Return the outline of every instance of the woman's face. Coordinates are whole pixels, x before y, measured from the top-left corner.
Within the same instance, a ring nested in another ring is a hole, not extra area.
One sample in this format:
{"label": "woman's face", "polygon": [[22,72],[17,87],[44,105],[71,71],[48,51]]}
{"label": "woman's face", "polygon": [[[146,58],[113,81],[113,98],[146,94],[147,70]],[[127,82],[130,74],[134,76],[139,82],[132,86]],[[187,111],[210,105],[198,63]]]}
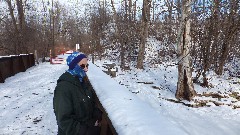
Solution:
{"label": "woman's face", "polygon": [[83,58],[78,64],[86,73],[88,70],[88,59],[86,58]]}

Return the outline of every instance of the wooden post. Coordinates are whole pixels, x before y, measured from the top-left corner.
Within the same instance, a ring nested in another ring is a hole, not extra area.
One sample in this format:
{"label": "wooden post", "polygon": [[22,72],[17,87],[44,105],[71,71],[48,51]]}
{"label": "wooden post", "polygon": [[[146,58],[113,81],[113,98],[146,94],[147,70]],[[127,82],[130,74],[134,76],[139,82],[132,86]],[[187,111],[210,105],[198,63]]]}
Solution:
{"label": "wooden post", "polygon": [[102,116],[101,127],[101,131],[100,135],[106,135],[108,127],[108,126],[106,118],[106,114],[103,114]]}
{"label": "wooden post", "polygon": [[35,60],[37,64],[39,64],[37,52],[37,51],[36,49],[34,53],[35,57]]}
{"label": "wooden post", "polygon": [[4,83],[4,81],[1,71],[1,67],[0,69],[0,83]]}

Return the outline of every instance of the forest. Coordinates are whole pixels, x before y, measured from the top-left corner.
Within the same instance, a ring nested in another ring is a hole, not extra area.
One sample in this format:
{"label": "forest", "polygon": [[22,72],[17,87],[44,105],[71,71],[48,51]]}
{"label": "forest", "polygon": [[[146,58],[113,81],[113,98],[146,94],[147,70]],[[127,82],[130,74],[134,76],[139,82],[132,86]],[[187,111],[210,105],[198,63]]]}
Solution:
{"label": "forest", "polygon": [[[53,0],[0,0],[0,56],[24,54],[37,52],[38,57],[43,58],[48,57],[51,50],[53,56],[67,50],[74,49],[76,44],[79,44],[81,51],[91,55],[93,59],[103,59],[118,60],[122,69],[126,68],[129,63],[140,69],[144,68],[145,45],[149,38],[153,38],[159,41],[161,46],[155,59],[148,63],[149,65],[159,64],[169,61],[175,61],[179,71],[179,76],[178,89],[188,89],[187,96],[183,95],[177,91],[176,96],[179,99],[183,98],[190,100],[195,94],[190,80],[194,83],[199,83],[204,87],[209,87],[208,79],[205,74],[209,71],[214,71],[217,75],[221,75],[227,70],[231,76],[240,77],[240,4],[239,0],[139,0],[93,0],[89,1],[73,0],[67,0],[64,2]],[[196,72],[196,76],[191,79],[192,72]]]}

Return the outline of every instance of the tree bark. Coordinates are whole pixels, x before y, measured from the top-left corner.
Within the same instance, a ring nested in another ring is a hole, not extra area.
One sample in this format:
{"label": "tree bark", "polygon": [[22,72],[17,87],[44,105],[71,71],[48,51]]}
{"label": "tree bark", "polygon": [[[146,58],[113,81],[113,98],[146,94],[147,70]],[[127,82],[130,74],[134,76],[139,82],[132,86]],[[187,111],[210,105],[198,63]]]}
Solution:
{"label": "tree bark", "polygon": [[134,8],[133,11],[133,21],[136,21],[136,12],[137,8],[136,4],[137,0],[135,0],[133,7]]}
{"label": "tree bark", "polygon": [[52,0],[52,7],[51,11],[52,23],[52,34],[51,32],[52,36],[51,34],[52,38],[52,56],[55,57],[55,34],[54,36],[55,32],[55,14],[53,9],[54,7],[54,1]]}
{"label": "tree bark", "polygon": [[230,12],[228,17],[228,21],[227,28],[225,30],[225,36],[223,42],[222,48],[220,52],[221,52],[220,60],[217,73],[218,75],[222,75],[223,73],[224,66],[227,61],[227,59],[229,55],[229,51],[232,45],[233,39],[236,34],[240,29],[240,23],[239,18],[237,21],[237,18],[239,15],[237,11],[239,10],[239,2],[236,0],[232,0],[230,4]]}
{"label": "tree bark", "polygon": [[123,69],[125,65],[125,61],[123,60],[125,60],[124,56],[125,52],[125,48],[123,47],[126,46],[122,44],[123,42],[123,41],[119,35],[120,35],[119,32],[119,24],[116,10],[114,6],[114,2],[115,1],[111,0],[111,4],[113,12],[113,18],[116,26],[115,27],[115,37],[117,41],[117,43],[120,43],[120,60],[121,62],[120,67]]}
{"label": "tree bark", "polygon": [[17,47],[19,44],[19,40],[20,42],[19,37],[19,31],[17,27],[17,23],[14,15],[13,10],[11,3],[11,0],[5,0],[8,5],[8,8],[10,13],[11,19],[12,17],[12,22],[14,27],[16,38],[17,43],[15,43],[14,49],[14,53],[17,54],[18,52],[18,47]]}
{"label": "tree bark", "polygon": [[19,43],[20,48],[19,46],[20,53],[28,53],[28,50],[26,44],[26,26],[24,14],[23,8],[23,4],[22,0],[16,0],[17,8],[18,12],[19,24],[19,28],[20,44]]}
{"label": "tree bark", "polygon": [[178,79],[176,95],[175,95],[177,99],[182,100],[188,100],[190,101],[196,94],[195,90],[194,90],[192,78],[191,58],[190,53],[191,45],[190,26],[190,21],[189,16],[191,12],[191,0],[183,0],[183,4],[182,9],[183,10],[182,15],[182,24],[179,30],[179,34],[178,35],[180,36],[178,42],[178,55],[180,62],[179,60],[178,73]]}
{"label": "tree bark", "polygon": [[144,54],[145,50],[145,46],[146,40],[148,36],[148,31],[150,16],[151,0],[145,0],[143,1],[142,16],[142,25],[141,36],[140,40],[139,51],[137,63],[137,68],[139,69],[143,69]]}
{"label": "tree bark", "polygon": [[[113,0],[111,0],[111,4],[113,12],[113,18],[115,22],[115,25],[116,23],[117,25],[117,16],[116,9],[115,9]],[[119,34],[118,33],[118,26],[116,25],[115,30],[115,33],[117,33],[117,38]]]}

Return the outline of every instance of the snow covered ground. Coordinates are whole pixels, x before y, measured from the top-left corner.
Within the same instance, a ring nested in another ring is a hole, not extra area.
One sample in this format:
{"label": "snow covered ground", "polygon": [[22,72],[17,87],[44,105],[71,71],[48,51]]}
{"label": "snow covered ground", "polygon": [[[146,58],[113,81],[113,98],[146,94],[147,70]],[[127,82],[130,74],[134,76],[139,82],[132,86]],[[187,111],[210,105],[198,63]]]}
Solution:
{"label": "snow covered ground", "polygon": [[[177,66],[167,66],[171,64],[162,64],[157,67],[153,68],[147,68],[144,70],[134,69],[127,71],[119,71],[118,76],[114,80],[118,82],[120,85],[124,85],[129,91],[134,94],[140,99],[151,106],[160,116],[163,116],[176,125],[172,129],[180,128],[186,133],[190,135],[214,135],[212,134],[224,135],[228,134],[233,135],[239,135],[240,115],[240,108],[234,109],[234,106],[240,106],[239,96],[240,91],[239,78],[227,78],[216,76],[213,74],[209,74],[210,82],[213,88],[203,88],[198,85],[194,85],[195,89],[199,95],[205,93],[220,93],[224,98],[215,98],[204,96],[201,97],[199,96],[195,98],[196,103],[192,102],[185,101],[181,103],[170,102],[169,98],[170,99],[176,100],[174,96],[175,94],[177,82]],[[185,105],[193,105],[197,106],[199,101],[205,101],[206,105],[202,107],[189,107]],[[157,124],[158,129],[161,130],[165,129],[166,127],[161,125],[162,121],[159,120],[159,123],[155,123],[151,125]],[[104,65],[101,63],[109,63],[109,61],[98,61],[97,63],[98,67],[102,67]],[[234,99],[234,96],[229,96],[236,91],[237,95]],[[174,132],[173,135],[183,134],[184,133]],[[224,105],[217,106],[217,102]],[[139,121],[146,118],[139,117]],[[156,135],[160,132],[155,132]]]}
{"label": "snow covered ground", "polygon": [[[101,71],[103,63],[108,61],[96,61],[97,66],[90,64],[88,75],[94,87],[99,98],[103,105],[109,113],[110,118],[117,131],[121,135],[156,135],[161,134],[168,135],[182,135],[186,134],[191,135],[239,135],[240,115],[240,108],[234,109],[234,105],[239,107],[239,96],[240,88],[239,79],[235,78],[227,78],[215,76],[212,74],[210,82],[214,88],[203,88],[195,84],[195,89],[198,93],[209,92],[220,93],[226,97],[222,98],[202,97],[196,97],[196,101],[203,100],[209,100],[206,106],[195,108],[186,106],[186,104],[195,104],[193,102],[174,103],[167,99],[175,99],[174,96],[176,88],[177,74],[176,66],[159,65],[159,67],[142,70],[135,69],[127,71],[118,71],[116,78],[111,78]],[[51,65],[48,63],[40,63],[39,65],[32,67],[25,72],[19,73],[14,76],[7,78],[4,83],[0,83],[0,135],[40,134],[45,135],[57,134],[57,127],[55,118],[52,107],[53,92],[58,78],[68,67],[65,65]],[[228,104],[224,105],[216,106],[213,101]],[[234,96],[229,96],[233,92],[239,92]]]}

